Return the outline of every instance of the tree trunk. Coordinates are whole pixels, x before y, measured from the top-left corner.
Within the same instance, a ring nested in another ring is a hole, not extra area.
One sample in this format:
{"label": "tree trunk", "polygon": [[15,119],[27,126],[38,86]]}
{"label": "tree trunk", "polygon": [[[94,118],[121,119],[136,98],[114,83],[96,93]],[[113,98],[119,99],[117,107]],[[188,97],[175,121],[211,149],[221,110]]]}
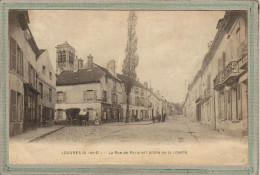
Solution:
{"label": "tree trunk", "polygon": [[126,100],[127,104],[126,115],[126,123],[129,123],[130,122],[129,118],[130,120],[129,109],[129,99],[130,93],[127,93],[126,97],[127,95],[127,102]]}

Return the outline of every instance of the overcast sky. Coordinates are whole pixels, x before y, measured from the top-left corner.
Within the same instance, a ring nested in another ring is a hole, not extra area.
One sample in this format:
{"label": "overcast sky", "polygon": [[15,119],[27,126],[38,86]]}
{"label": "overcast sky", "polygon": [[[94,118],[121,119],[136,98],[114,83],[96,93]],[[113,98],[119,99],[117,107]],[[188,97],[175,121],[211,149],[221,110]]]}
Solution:
{"label": "overcast sky", "polygon": [[[138,39],[137,50],[139,57],[139,64],[137,68],[137,74],[140,82],[151,82],[152,88],[161,92],[168,101],[177,102],[183,102],[186,94],[185,86],[192,81],[192,79],[200,68],[204,57],[208,50],[207,44],[214,38],[217,31],[216,27],[218,20],[224,16],[225,11],[137,11],[138,18],[136,30]],[[38,46],[41,49],[48,49],[54,69],[56,66],[56,46],[66,41],[76,49],[76,55],[86,61],[89,54],[93,55],[95,63],[105,67],[110,59],[116,60],[116,71],[121,73],[123,61],[125,57],[125,53],[127,38],[127,25],[128,11],[102,11],[80,10],[34,10],[29,12],[30,24],[30,28]]]}

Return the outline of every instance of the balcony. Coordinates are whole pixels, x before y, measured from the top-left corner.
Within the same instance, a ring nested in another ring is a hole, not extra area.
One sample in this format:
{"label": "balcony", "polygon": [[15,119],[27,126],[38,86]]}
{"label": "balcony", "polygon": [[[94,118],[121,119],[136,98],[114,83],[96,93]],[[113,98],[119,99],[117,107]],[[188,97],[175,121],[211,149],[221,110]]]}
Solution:
{"label": "balcony", "polygon": [[225,86],[226,85],[228,86],[237,80],[239,75],[239,66],[237,61],[231,61],[225,68],[224,70],[218,73],[214,81],[214,89],[219,90]]}
{"label": "balcony", "polygon": [[225,85],[223,83],[225,76],[224,75],[224,71],[220,71],[217,75],[214,81],[214,86],[216,90],[222,89]]}
{"label": "balcony", "polygon": [[242,69],[247,70],[248,60],[248,44],[246,39],[245,41],[243,41],[237,49],[238,60],[239,68]]}

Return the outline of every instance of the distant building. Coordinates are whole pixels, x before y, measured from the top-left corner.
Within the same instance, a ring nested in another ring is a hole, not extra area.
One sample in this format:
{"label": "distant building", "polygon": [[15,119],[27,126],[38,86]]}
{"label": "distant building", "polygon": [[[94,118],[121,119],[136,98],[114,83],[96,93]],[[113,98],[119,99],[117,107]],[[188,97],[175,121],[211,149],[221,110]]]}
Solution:
{"label": "distant building", "polygon": [[201,68],[198,72],[189,86],[185,102],[184,109],[185,115],[193,121],[197,121],[212,128],[232,134],[237,135],[248,135],[248,74],[248,32],[247,15],[245,11],[227,11],[223,19],[220,19],[217,25],[218,31],[213,41],[209,43],[209,50],[205,57]]}
{"label": "distant building", "polygon": [[96,116],[101,123],[107,122],[118,121],[122,121],[121,103],[121,99],[120,95],[122,92],[120,80],[113,75],[106,69],[98,65],[93,62],[93,56],[89,55],[87,64],[81,69],[74,71],[69,70],[61,72],[61,74],[57,76],[57,81],[56,85],[57,91],[56,119],[57,120],[65,120],[69,117],[68,111],[72,109],[72,110],[79,111],[74,113],[72,117],[74,117],[77,115],[84,115],[88,112],[90,115],[90,120],[93,122]]}
{"label": "distant building", "polygon": [[[110,60],[105,68],[98,65],[93,62],[93,56],[89,55],[87,64],[83,65],[83,60],[75,56],[75,49],[66,42],[56,47],[57,51],[57,81],[56,85],[57,91],[56,120],[68,120],[71,114],[67,112],[75,109],[74,116],[89,112],[90,116],[90,120],[94,120],[96,115],[101,122],[126,121],[126,95],[122,81],[125,77],[121,74],[117,74],[115,69],[116,67],[115,60]],[[160,114],[163,115],[166,111],[166,105],[165,100],[158,91],[156,96],[148,87],[148,83],[143,84],[136,80],[132,80],[134,85],[130,94],[130,112],[131,120],[135,120],[136,115],[136,119],[143,120],[151,119],[153,115],[156,116]]]}
{"label": "distant building", "polygon": [[84,62],[80,57],[79,59],[76,55],[75,56],[76,52],[75,48],[70,45],[66,40],[64,43],[56,46],[56,74],[60,74],[63,71],[72,71],[76,72],[79,69],[83,67]]}
{"label": "distant building", "polygon": [[[146,94],[147,88],[136,80],[131,80],[133,81],[133,85],[132,89],[130,93],[129,100],[129,115],[131,120],[134,121],[136,115],[136,119],[143,120],[148,119],[148,99],[146,98]],[[122,102],[123,114],[123,118],[125,121],[126,117],[127,101],[127,98],[124,85],[125,84],[121,83],[123,88],[123,98]],[[127,78],[124,75],[118,74],[117,73],[117,77],[122,81]]]}

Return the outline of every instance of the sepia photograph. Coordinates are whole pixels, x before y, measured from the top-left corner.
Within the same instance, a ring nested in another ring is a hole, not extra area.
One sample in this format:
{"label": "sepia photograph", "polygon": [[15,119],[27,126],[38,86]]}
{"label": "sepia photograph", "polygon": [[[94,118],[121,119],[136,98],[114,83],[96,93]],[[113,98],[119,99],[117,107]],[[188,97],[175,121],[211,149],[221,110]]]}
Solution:
{"label": "sepia photograph", "polygon": [[250,120],[250,87],[250,64],[250,36],[250,12],[245,9],[207,10],[148,10],[64,9],[41,9],[20,8],[7,10],[6,61],[7,77],[6,82],[7,114],[6,118],[8,141],[8,164],[17,165],[25,164],[32,165],[164,165],[217,165],[248,166],[250,162]]}

